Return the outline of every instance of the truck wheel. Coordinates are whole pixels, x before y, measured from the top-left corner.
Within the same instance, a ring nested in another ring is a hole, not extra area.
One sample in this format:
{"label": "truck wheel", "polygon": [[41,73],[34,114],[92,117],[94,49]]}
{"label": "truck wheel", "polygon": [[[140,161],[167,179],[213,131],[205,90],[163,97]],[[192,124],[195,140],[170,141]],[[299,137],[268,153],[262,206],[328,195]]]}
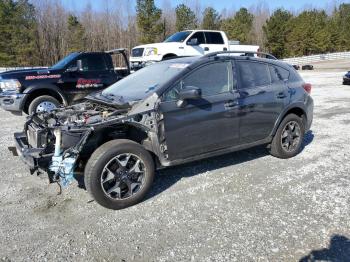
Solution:
{"label": "truck wheel", "polygon": [[162,60],[163,61],[169,60],[177,58],[177,55],[173,54],[169,55],[165,55]]}
{"label": "truck wheel", "polygon": [[30,104],[28,109],[28,113],[31,114],[41,112],[49,112],[59,107],[60,106],[60,102],[56,99],[51,96],[45,95],[44,96],[40,96],[34,99]]}
{"label": "truck wheel", "polygon": [[139,203],[145,196],[152,184],[155,172],[153,159],[149,152],[145,150],[142,146],[137,143],[130,140],[121,139],[119,140],[113,140],[106,143],[101,146],[93,153],[86,166],[85,171],[85,185],[87,190],[92,196],[97,203],[107,208],[116,210],[128,207]]}
{"label": "truck wheel", "polygon": [[302,145],[305,129],[301,118],[294,114],[289,114],[284,118],[279,127],[272,141],[270,151],[271,155],[280,158],[285,159],[293,157],[299,153]]}

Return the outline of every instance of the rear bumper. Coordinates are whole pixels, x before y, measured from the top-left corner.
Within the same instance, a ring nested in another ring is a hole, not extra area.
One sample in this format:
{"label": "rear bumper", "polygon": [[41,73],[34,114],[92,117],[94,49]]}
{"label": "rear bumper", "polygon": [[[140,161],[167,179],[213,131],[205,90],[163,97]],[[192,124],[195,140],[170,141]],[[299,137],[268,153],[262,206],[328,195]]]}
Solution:
{"label": "rear bumper", "polygon": [[5,110],[8,111],[13,112],[11,113],[17,114],[21,113],[21,112],[23,108],[23,102],[26,98],[27,94],[23,94],[12,92],[1,92],[0,95],[0,107]]}
{"label": "rear bumper", "polygon": [[305,132],[309,131],[311,128],[313,120],[314,103],[314,102],[311,96],[310,95],[307,101],[306,108],[307,112],[306,113],[307,119],[305,128]]}

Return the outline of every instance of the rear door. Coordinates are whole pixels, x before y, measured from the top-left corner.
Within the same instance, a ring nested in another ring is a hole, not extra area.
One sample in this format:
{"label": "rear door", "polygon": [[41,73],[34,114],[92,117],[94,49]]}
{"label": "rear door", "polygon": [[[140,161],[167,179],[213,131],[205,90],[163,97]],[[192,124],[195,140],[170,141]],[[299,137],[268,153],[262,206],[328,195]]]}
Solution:
{"label": "rear door", "polygon": [[208,53],[220,51],[227,51],[227,47],[225,45],[224,39],[221,33],[219,32],[205,32],[206,43],[205,48],[205,53]]}
{"label": "rear door", "polygon": [[[232,70],[232,65],[231,61],[219,61],[213,63],[207,64],[199,68],[192,72],[177,83],[164,95],[162,103],[160,105],[160,109],[164,117],[164,134],[167,147],[167,153],[170,160],[181,159],[205,153],[238,144],[239,137],[239,131],[237,99],[238,95],[233,86],[235,77]],[[189,86],[199,87],[202,91],[202,98],[197,100],[192,100],[184,107],[178,107],[176,103],[178,99],[177,95],[180,89]]]}
{"label": "rear door", "polygon": [[239,92],[240,96],[239,100],[240,108],[240,143],[243,144],[254,142],[267,138],[273,129],[274,125],[284,106],[284,100],[277,97],[277,92],[278,88],[272,83],[271,78],[269,64],[261,62],[246,60],[239,60],[236,62],[239,74]]}

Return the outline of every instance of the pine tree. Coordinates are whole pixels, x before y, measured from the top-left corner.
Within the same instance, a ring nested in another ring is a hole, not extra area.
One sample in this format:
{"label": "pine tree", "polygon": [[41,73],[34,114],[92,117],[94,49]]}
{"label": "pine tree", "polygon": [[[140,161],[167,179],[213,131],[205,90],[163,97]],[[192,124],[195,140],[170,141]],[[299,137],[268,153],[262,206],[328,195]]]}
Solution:
{"label": "pine tree", "polygon": [[79,21],[77,17],[73,15],[69,15],[68,18],[67,25],[68,23],[67,29],[68,27],[68,53],[72,52],[81,51],[85,50],[85,32],[84,28]]}
{"label": "pine tree", "polygon": [[245,8],[241,8],[234,16],[233,18],[229,18],[223,21],[221,26],[222,30],[226,32],[229,38],[230,39],[234,40],[238,40],[243,44],[249,44],[251,40],[251,35],[252,27],[254,16]]}
{"label": "pine tree", "polygon": [[137,0],[136,10],[137,14],[137,24],[139,32],[139,43],[151,43],[157,40],[163,35],[162,31],[164,26],[160,20],[162,13],[161,9],[157,8],[155,5],[154,0]]}
{"label": "pine tree", "polygon": [[337,46],[338,46],[338,49],[342,51],[346,51],[350,50],[350,4],[346,4],[344,3],[339,6],[338,10],[335,10],[334,14],[333,15],[333,20],[332,22],[334,27],[329,29],[332,36],[332,43]]}
{"label": "pine tree", "polygon": [[271,16],[267,21],[263,29],[266,39],[265,45],[270,52],[277,57],[280,58],[284,57],[288,55],[286,48],[286,44],[289,27],[288,27],[290,19],[293,17],[291,13],[282,9],[277,9]]}
{"label": "pine tree", "polygon": [[289,21],[289,25],[290,31],[287,36],[286,47],[289,51],[292,56],[296,56],[317,54],[326,52],[329,48],[330,43],[329,42],[330,37],[326,27],[327,23],[327,16],[325,11],[312,10],[310,11],[304,11],[297,16],[293,18]]}
{"label": "pine tree", "polygon": [[187,6],[183,4],[181,4],[176,7],[176,29],[177,31],[181,31],[186,30],[193,29],[197,28],[197,21],[195,13]]}
{"label": "pine tree", "polygon": [[205,9],[203,13],[203,17],[202,26],[201,24],[202,29],[213,30],[219,30],[221,25],[221,18],[217,11],[213,8],[211,7],[209,7]]}
{"label": "pine tree", "polygon": [[0,0],[0,44],[0,66],[24,66],[38,63],[38,59],[36,45],[36,29],[37,23],[35,19],[35,11],[34,6],[30,4],[28,0],[20,0],[16,1],[12,0]]}

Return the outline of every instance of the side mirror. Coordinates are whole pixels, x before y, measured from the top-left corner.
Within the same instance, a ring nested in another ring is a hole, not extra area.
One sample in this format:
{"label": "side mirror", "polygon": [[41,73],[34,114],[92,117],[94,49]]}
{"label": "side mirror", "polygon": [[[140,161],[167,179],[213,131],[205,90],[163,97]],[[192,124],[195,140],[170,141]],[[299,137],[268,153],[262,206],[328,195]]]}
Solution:
{"label": "side mirror", "polygon": [[78,71],[83,71],[83,69],[82,60],[77,60],[77,65]]}
{"label": "side mirror", "polygon": [[194,99],[200,99],[201,97],[201,89],[196,87],[191,86],[187,86],[189,87],[186,87],[179,92],[179,100],[177,101],[177,105],[178,107],[182,107],[186,106],[187,102],[187,100]]}
{"label": "side mirror", "polygon": [[199,44],[198,39],[197,38],[194,38],[190,39],[187,43],[187,45],[192,46],[198,46]]}
{"label": "side mirror", "polygon": [[77,62],[76,66],[73,66],[66,69],[66,72],[75,72],[82,71],[83,67],[82,69],[82,60],[77,60]]}

